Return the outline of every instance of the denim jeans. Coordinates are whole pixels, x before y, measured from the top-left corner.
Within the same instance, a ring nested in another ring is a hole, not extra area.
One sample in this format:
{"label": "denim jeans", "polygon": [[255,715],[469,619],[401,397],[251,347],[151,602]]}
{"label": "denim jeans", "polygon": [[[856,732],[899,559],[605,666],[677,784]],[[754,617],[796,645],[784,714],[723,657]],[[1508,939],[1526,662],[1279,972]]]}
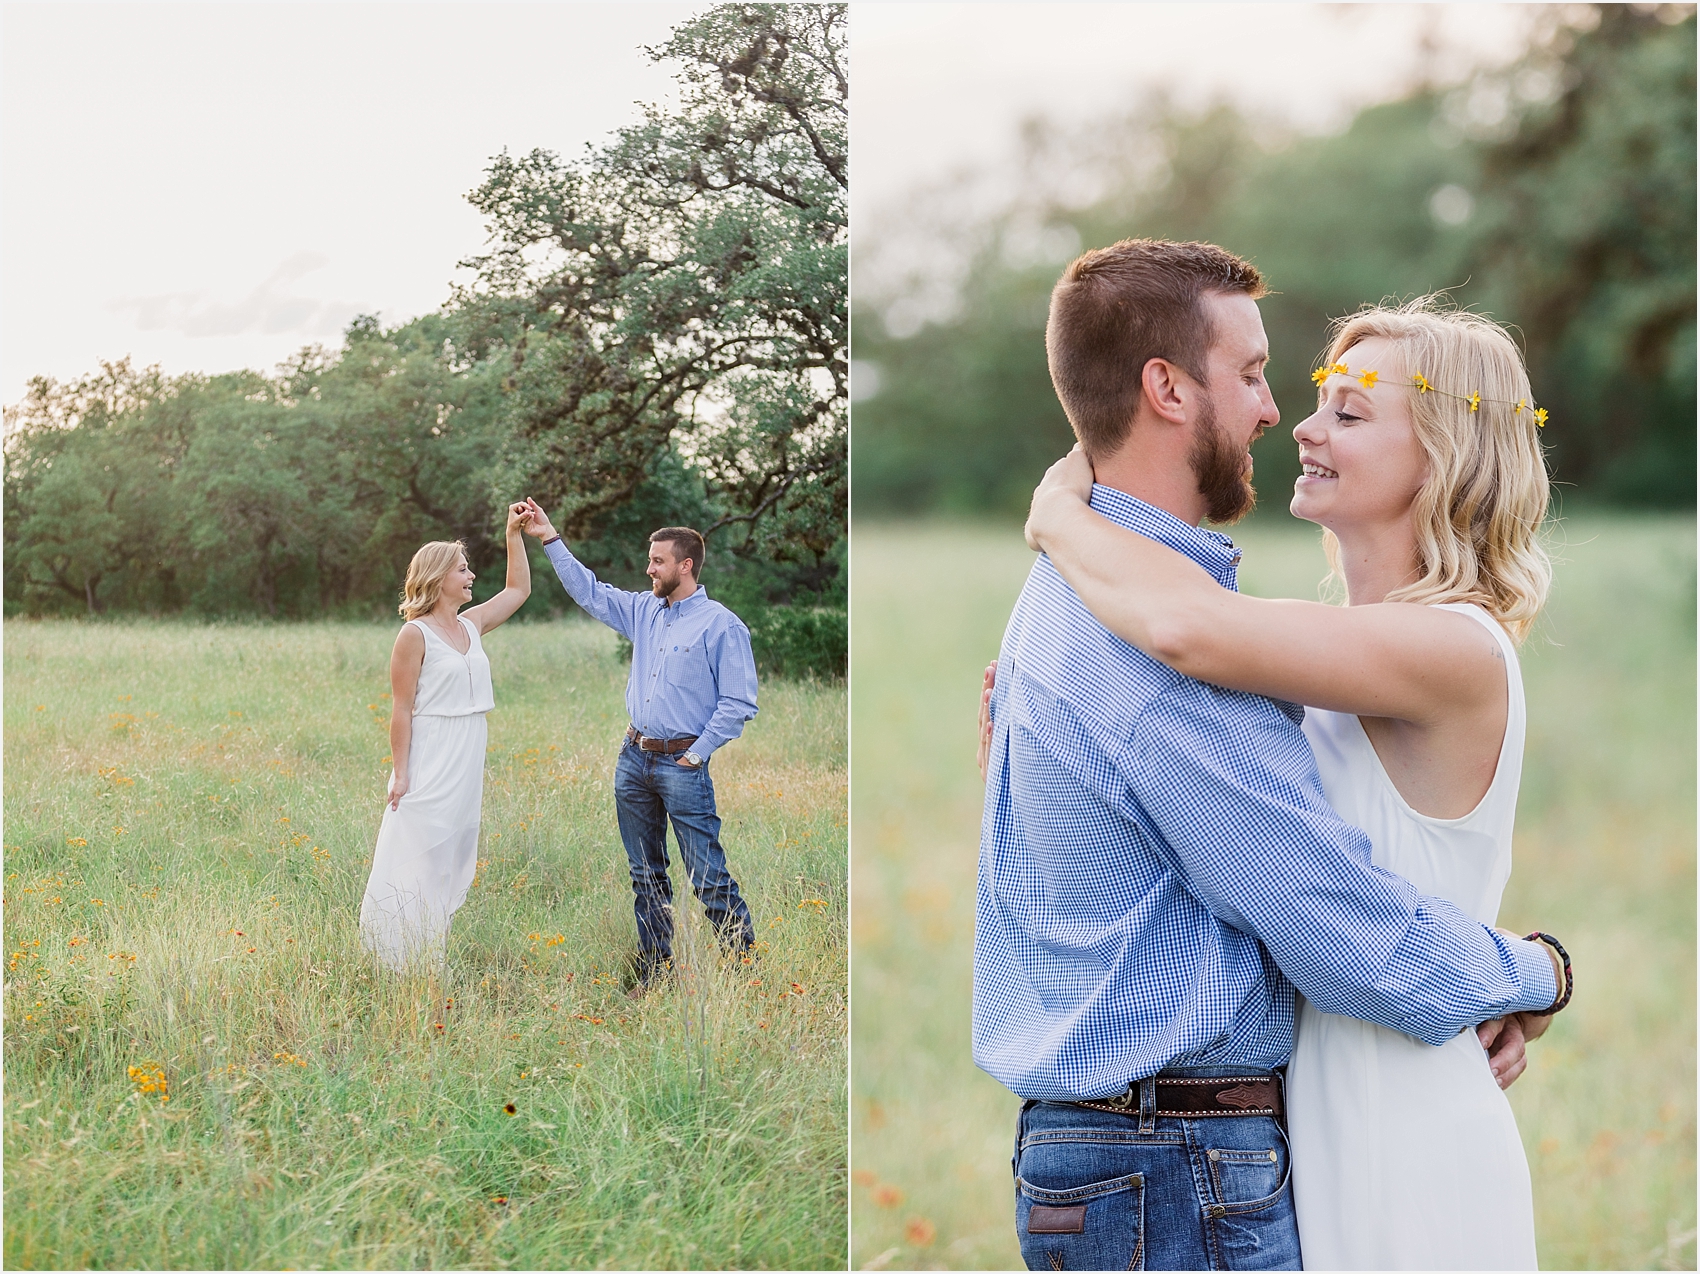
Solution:
{"label": "denim jeans", "polygon": [[[1261,1116],[1145,1117],[1101,1111],[1064,1103],[1027,1101],[1019,1117],[1014,1161],[1017,1235],[1029,1269],[1297,1270],[1301,1268],[1286,1137],[1277,1119]],[[1244,1068],[1184,1068],[1163,1073],[1198,1076],[1254,1074]]]}
{"label": "denim jeans", "polygon": [[629,861],[639,942],[638,976],[645,982],[672,957],[672,897],[665,825],[670,817],[687,877],[722,945],[741,951],[753,945],[754,931],[750,914],[728,869],[719,839],[720,826],[708,763],[695,767],[680,765],[676,756],[644,751],[628,740],[622,747],[616,765],[614,790],[619,828]]}

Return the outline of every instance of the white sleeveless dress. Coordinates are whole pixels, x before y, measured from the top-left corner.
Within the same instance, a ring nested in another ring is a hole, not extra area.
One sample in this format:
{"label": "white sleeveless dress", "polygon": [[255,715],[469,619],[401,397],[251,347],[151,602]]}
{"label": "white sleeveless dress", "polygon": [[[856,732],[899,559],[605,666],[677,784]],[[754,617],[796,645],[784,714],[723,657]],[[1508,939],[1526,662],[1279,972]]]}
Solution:
{"label": "white sleeveless dress", "polygon": [[426,648],[415,698],[409,761],[409,789],[393,811],[386,803],[360,916],[362,943],[384,964],[395,970],[442,960],[451,917],[465,899],[476,870],[487,732],[486,714],[494,707],[491,674],[476,625],[462,615],[459,620],[471,643],[464,656],[420,620],[409,621],[423,632]]}
{"label": "white sleeveless dress", "polygon": [[[1529,1171],[1514,1117],[1472,1029],[1437,1048],[1386,1028],[1317,1010],[1301,1000],[1287,1090],[1296,1212],[1305,1269],[1517,1270],[1537,1268]],[[1493,924],[1511,868],[1512,834],[1525,734],[1525,703],[1515,648],[1500,626],[1477,605],[1446,605],[1484,625],[1498,641],[1506,663],[1509,713],[1494,779],[1478,806],[1460,819],[1433,818],[1413,811],[1394,788],[1356,716],[1308,708],[1304,728],[1315,754],[1325,795],[1342,818],[1372,837],[1374,863],[1410,880],[1420,892],[1449,900],[1482,923]]]}

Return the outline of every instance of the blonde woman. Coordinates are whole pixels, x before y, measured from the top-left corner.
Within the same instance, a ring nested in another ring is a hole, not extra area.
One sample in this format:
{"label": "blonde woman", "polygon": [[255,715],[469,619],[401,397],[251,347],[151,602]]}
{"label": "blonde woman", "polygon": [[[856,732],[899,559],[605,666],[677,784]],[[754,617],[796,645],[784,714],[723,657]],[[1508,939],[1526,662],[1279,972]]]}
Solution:
{"label": "blonde woman", "polygon": [[485,714],[493,708],[491,672],[480,638],[510,618],[530,595],[530,573],[522,536],[526,504],[509,506],[506,529],[507,573],[505,588],[489,600],[464,612],[474,578],[460,542],[431,542],[418,549],[409,566],[399,610],[405,620],[391,657],[393,774],[359,918],[363,943],[383,964],[395,970],[441,961],[451,917],[465,899],[475,872],[487,734]]}
{"label": "blonde woman", "polygon": [[[1331,806],[1372,838],[1374,862],[1491,926],[1511,868],[1511,837],[1524,740],[1524,701],[1516,650],[1545,601],[1551,573],[1539,539],[1549,489],[1529,382],[1514,342],[1494,323],[1426,298],[1403,306],[1369,308],[1339,321],[1318,380],[1319,409],[1295,428],[1303,465],[1290,511],[1322,526],[1329,560],[1346,587],[1346,606],[1251,598],[1222,587],[1181,553],[1114,525],[1088,508],[1094,475],[1078,450],[1053,467],[1034,496],[1028,531],[1099,621],[1117,635],[1180,673],[1217,686],[1310,706],[1303,723]],[[1301,1005],[1287,1088],[1294,1196],[1305,1268],[1535,1269],[1530,1173],[1504,1092],[1522,1063],[1496,1076],[1476,1032],[1465,1031],[1438,1049],[1381,1026]],[[1532,1037],[1549,1019],[1519,1022]]]}

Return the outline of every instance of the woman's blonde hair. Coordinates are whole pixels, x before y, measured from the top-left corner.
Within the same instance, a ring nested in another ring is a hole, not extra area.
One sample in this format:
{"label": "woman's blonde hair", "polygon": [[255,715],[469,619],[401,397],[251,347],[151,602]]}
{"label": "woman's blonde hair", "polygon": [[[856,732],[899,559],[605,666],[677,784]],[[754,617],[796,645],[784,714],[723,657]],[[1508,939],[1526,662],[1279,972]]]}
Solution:
{"label": "woman's blonde hair", "polygon": [[[1552,566],[1539,536],[1550,498],[1548,473],[1531,408],[1514,411],[1514,404],[1534,401],[1518,347],[1502,327],[1484,316],[1453,308],[1445,297],[1431,294],[1396,306],[1370,306],[1334,321],[1327,361],[1330,366],[1359,341],[1380,337],[1395,346],[1404,357],[1406,383],[1418,372],[1443,393],[1409,392],[1415,436],[1427,459],[1430,477],[1415,497],[1412,512],[1420,577],[1387,595],[1386,600],[1429,604],[1471,602],[1481,605],[1520,643],[1547,599]],[[1324,545],[1333,574],[1339,575],[1339,545],[1332,533],[1324,531]],[[1461,396],[1481,394],[1476,411]],[[1383,369],[1384,384],[1393,380],[1394,369]]]}
{"label": "woman's blonde hair", "polygon": [[465,553],[464,545],[459,541],[435,541],[426,544],[416,551],[408,567],[398,611],[406,621],[418,618],[433,610],[440,597],[443,580]]}

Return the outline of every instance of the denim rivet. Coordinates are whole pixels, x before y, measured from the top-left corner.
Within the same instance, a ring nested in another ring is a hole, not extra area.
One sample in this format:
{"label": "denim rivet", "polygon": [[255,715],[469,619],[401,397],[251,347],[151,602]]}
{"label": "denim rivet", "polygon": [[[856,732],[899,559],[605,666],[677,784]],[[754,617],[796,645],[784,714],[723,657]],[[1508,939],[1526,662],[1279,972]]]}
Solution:
{"label": "denim rivet", "polygon": [[1226,1215],[1227,1209],[1221,1205],[1213,1205],[1210,1209],[1210,1215],[1215,1218],[1219,1218]]}
{"label": "denim rivet", "polygon": [[1278,1162],[1277,1152],[1271,1149],[1268,1153],[1269,1160],[1273,1163]]}
{"label": "denim rivet", "polygon": [[1212,1149],[1208,1151],[1208,1158],[1213,1161],[1220,1161],[1220,1151],[1216,1149]]}

